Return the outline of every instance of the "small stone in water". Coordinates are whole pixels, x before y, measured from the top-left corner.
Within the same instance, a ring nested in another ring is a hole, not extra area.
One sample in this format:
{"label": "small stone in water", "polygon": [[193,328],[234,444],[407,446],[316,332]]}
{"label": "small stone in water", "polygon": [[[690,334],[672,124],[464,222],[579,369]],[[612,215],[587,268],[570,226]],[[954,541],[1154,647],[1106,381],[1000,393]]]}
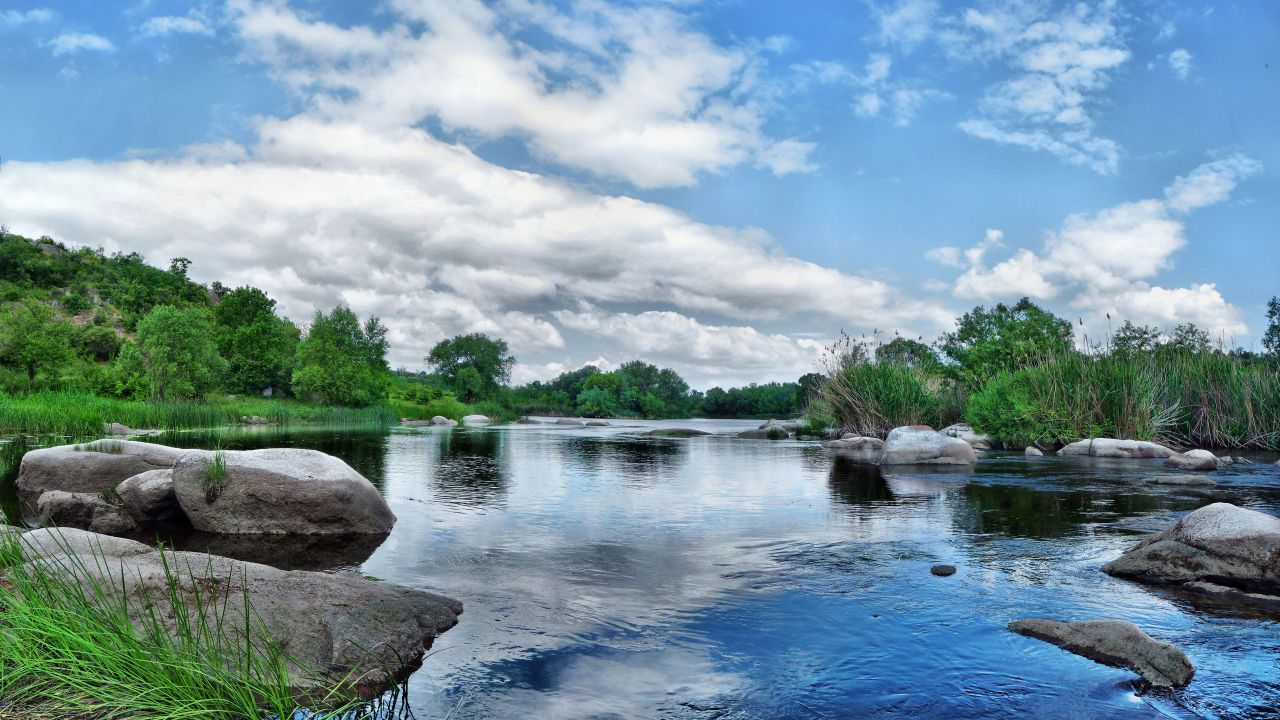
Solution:
{"label": "small stone in water", "polygon": [[953,575],[956,571],[956,567],[949,565],[938,565],[931,567],[930,572],[937,576],[944,576],[942,577]]}

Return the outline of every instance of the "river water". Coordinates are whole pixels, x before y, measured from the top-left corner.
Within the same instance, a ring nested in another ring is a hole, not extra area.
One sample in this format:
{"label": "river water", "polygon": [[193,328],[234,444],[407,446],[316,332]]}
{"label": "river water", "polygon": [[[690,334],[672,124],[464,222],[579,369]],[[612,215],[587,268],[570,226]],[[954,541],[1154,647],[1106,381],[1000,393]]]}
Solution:
{"label": "river water", "polygon": [[[1108,577],[1099,569],[1148,532],[1162,529],[1192,509],[1220,500],[1280,515],[1280,471],[1273,456],[1253,455],[1260,464],[1220,471],[1214,489],[1153,486],[1142,481],[1165,472],[1159,461],[1110,461],[988,453],[971,473],[891,474],[830,458],[816,442],[739,440],[733,434],[758,422],[696,420],[673,422],[618,421],[609,429],[519,425],[482,429],[270,429],[226,437],[236,449],[272,446],[310,447],[341,457],[375,483],[399,518],[394,531],[382,544],[257,542],[228,545],[194,535],[181,543],[284,566],[328,570],[357,566],[367,575],[456,597],[466,605],[459,625],[441,636],[408,687],[417,718],[955,718],[1276,717],[1280,702],[1280,628],[1273,619],[1193,604],[1175,592]],[[1004,630],[1009,620],[1037,616],[1068,620],[1118,618],[1134,621],[1151,635],[1180,645],[1198,669],[1193,683],[1178,692],[1141,691],[1128,671],[1109,668]],[[648,437],[643,432],[658,426],[700,428],[715,434],[685,439]],[[207,446],[210,436],[178,433],[166,442]],[[952,577],[933,577],[928,568],[942,562],[959,568]]]}

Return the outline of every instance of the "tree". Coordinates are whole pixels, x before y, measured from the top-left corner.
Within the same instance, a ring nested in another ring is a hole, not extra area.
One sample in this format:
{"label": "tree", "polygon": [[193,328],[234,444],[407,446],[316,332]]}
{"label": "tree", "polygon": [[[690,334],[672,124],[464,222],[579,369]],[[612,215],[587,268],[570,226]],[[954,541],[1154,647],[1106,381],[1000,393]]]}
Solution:
{"label": "tree", "polygon": [[1187,323],[1176,327],[1168,340],[1162,345],[1172,350],[1195,353],[1211,351],[1211,338],[1207,332],[1199,329],[1192,323]]}
{"label": "tree", "polygon": [[386,329],[376,317],[371,317],[362,325],[354,312],[340,305],[327,315],[317,310],[306,336],[298,346],[292,380],[294,393],[302,397],[313,397],[326,404],[361,406],[371,404],[383,396],[389,380],[389,367],[386,361],[387,348]]}
{"label": "tree", "polygon": [[230,291],[223,290],[219,304],[214,307],[213,312],[216,324],[216,339],[219,351],[229,364],[226,387],[237,392],[261,392],[269,388],[282,391],[288,389],[293,370],[292,366],[300,335],[298,328],[286,319],[279,318],[274,311],[276,302],[259,289],[246,286]]}
{"label": "tree", "polygon": [[876,361],[881,362],[886,361],[903,363],[909,365],[933,365],[939,362],[937,355],[933,349],[921,342],[898,336],[892,341],[876,348],[875,353]]}
{"label": "tree", "polygon": [[1012,371],[1033,363],[1046,356],[1072,349],[1071,323],[1042,309],[1025,297],[1011,307],[999,303],[989,311],[980,306],[958,319],[956,331],[940,336],[938,346],[943,355],[957,364],[969,382],[981,382],[1003,371]]}
{"label": "tree", "polygon": [[1262,339],[1262,346],[1272,355],[1280,359],[1280,298],[1274,296],[1268,303],[1266,316],[1269,322],[1268,327]]}
{"label": "tree", "polygon": [[1135,325],[1127,319],[1124,324],[1114,335],[1111,342],[1113,352],[1124,354],[1139,354],[1153,352],[1160,343],[1160,332],[1156,327]]}
{"label": "tree", "polygon": [[29,299],[19,303],[12,303],[0,312],[0,364],[27,372],[29,381],[34,381],[38,369],[50,371],[69,360],[72,355],[70,343],[71,325],[55,319],[53,310],[42,303]]}
{"label": "tree", "polygon": [[151,396],[158,399],[188,398],[200,396],[216,388],[227,368],[227,363],[219,354],[213,338],[213,329],[206,312],[196,307],[178,308],[167,305],[157,306],[138,323],[136,346],[143,365]]}
{"label": "tree", "polygon": [[[481,333],[466,334],[437,343],[423,360],[440,374],[453,392],[464,402],[493,397],[500,386],[508,382],[515,359],[509,353],[507,343],[502,339],[494,340]],[[470,368],[475,374],[463,373],[464,368]]]}

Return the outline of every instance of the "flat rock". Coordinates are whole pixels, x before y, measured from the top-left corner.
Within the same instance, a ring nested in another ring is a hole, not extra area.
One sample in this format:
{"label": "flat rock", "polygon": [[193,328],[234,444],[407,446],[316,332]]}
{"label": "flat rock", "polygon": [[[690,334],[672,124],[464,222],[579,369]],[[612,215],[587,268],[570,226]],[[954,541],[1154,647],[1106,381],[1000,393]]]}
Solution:
{"label": "flat rock", "polygon": [[555,424],[561,426],[582,426],[584,423],[578,420],[570,418],[559,418]]}
{"label": "flat rock", "polygon": [[1197,449],[1181,453],[1175,453],[1164,460],[1165,465],[1172,468],[1191,471],[1209,471],[1214,470],[1219,466],[1218,458],[1209,451]]}
{"label": "flat rock", "polygon": [[1215,481],[1202,475],[1162,475],[1146,479],[1144,482],[1148,484],[1159,485],[1186,486],[1210,486],[1218,484]]}
{"label": "flat rock", "polygon": [[55,490],[42,494],[37,503],[37,510],[42,526],[85,530],[110,535],[128,534],[138,528],[124,509],[107,501],[98,493],[71,493]]}
{"label": "flat rock", "polygon": [[992,450],[993,444],[989,436],[975,432],[972,427],[965,423],[958,423],[939,430],[942,434],[964,440],[977,450]]}
{"label": "flat rock", "polygon": [[181,519],[185,516],[175,494],[171,469],[144,472],[122,481],[115,489],[125,510],[136,523],[141,524]]}
{"label": "flat rock", "polygon": [[977,458],[972,446],[963,440],[948,436],[923,426],[898,427],[890,432],[885,442],[879,461],[881,465],[927,464],[932,465],[976,465]]}
{"label": "flat rock", "polygon": [[1088,658],[1105,665],[1133,670],[1153,685],[1161,687],[1182,687],[1188,684],[1194,676],[1195,668],[1185,653],[1173,644],[1156,640],[1129,621],[1107,619],[1076,622],[1065,622],[1042,618],[1033,618],[1009,622],[1008,629],[1018,634],[1048,642],[1070,652]]}
{"label": "flat rock", "polygon": [[340,459],[314,450],[290,448],[251,450],[222,452],[225,465],[223,486],[211,499],[204,479],[216,454],[204,451],[192,451],[182,456],[174,466],[172,478],[178,502],[196,530],[227,534],[384,534],[390,532],[396,518],[376,488],[365,478]]}
{"label": "flat rock", "polygon": [[529,424],[533,425],[544,424],[540,421],[528,418],[520,418],[514,422],[517,424]]}
{"label": "flat rock", "polygon": [[590,427],[607,427],[611,426],[608,421],[600,420],[590,420],[585,423],[585,426]]}
{"label": "flat rock", "polygon": [[187,451],[156,444],[125,440],[101,440],[86,444],[57,446],[28,451],[22,458],[16,483],[20,490],[35,493],[57,490],[75,493],[97,493],[114,486],[132,476],[152,470],[172,468],[177,459]]}
{"label": "flat rock", "polygon": [[788,431],[780,425],[765,425],[764,427],[753,429],[749,429],[738,433],[735,437],[749,439],[780,440],[786,439],[791,435]]}
{"label": "flat rock", "polygon": [[1093,438],[1069,444],[1060,449],[1057,454],[1063,456],[1085,456],[1103,458],[1134,459],[1167,458],[1175,454],[1173,450],[1155,443],[1143,441],[1102,438]]}
{"label": "flat rock", "polygon": [[487,416],[478,414],[464,416],[462,420],[463,423],[470,426],[485,425],[491,424],[492,421]]}
{"label": "flat rock", "polygon": [[1188,514],[1171,527],[1140,542],[1122,556],[1104,566],[1103,570],[1111,575],[1145,582],[1178,583],[1205,581],[1257,592],[1280,592],[1280,518],[1225,503],[1213,503]]}
{"label": "flat rock", "polygon": [[653,436],[676,437],[686,437],[703,436],[712,434],[706,431],[682,428],[659,428],[648,432],[647,434]]}
{"label": "flat rock", "polygon": [[1043,456],[1043,452],[1039,449],[1033,446],[1027,446],[1024,451],[1024,455],[1028,457],[1038,457]]}
{"label": "flat rock", "polygon": [[[245,627],[243,598],[247,597],[256,623],[259,618],[290,659],[289,669],[299,689],[336,685],[352,692],[378,688],[413,669],[438,634],[456,625],[463,606],[457,600],[389,583],[372,581],[351,573],[324,573],[281,570],[264,565],[199,553],[165,551],[164,558],[184,588],[200,588],[201,602],[216,600],[230,627]],[[196,591],[171,593],[160,551],[141,543],[68,529],[31,531],[21,536],[23,558],[61,575],[93,580],[124,595],[132,622],[139,626],[144,613],[154,612],[171,633],[177,622],[173,597],[181,597],[182,609],[195,619]],[[303,668],[319,673],[319,677],[304,677]]]}

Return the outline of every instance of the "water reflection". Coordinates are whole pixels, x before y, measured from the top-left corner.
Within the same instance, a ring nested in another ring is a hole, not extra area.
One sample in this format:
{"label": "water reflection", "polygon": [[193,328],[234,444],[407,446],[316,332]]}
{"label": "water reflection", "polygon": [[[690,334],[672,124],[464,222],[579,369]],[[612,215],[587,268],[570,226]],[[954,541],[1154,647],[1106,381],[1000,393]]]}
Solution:
{"label": "water reflection", "polygon": [[587,474],[609,474],[620,478],[629,483],[649,484],[671,479],[679,473],[689,450],[689,443],[626,435],[615,435],[611,437],[587,436],[567,436],[557,447],[559,459],[575,471]]}
{"label": "water reflection", "polygon": [[485,429],[455,429],[436,432],[431,436],[438,448],[437,461],[430,480],[437,501],[449,504],[458,504],[479,507],[500,507],[505,503],[508,483],[504,463],[504,446],[506,439],[503,433]]}

